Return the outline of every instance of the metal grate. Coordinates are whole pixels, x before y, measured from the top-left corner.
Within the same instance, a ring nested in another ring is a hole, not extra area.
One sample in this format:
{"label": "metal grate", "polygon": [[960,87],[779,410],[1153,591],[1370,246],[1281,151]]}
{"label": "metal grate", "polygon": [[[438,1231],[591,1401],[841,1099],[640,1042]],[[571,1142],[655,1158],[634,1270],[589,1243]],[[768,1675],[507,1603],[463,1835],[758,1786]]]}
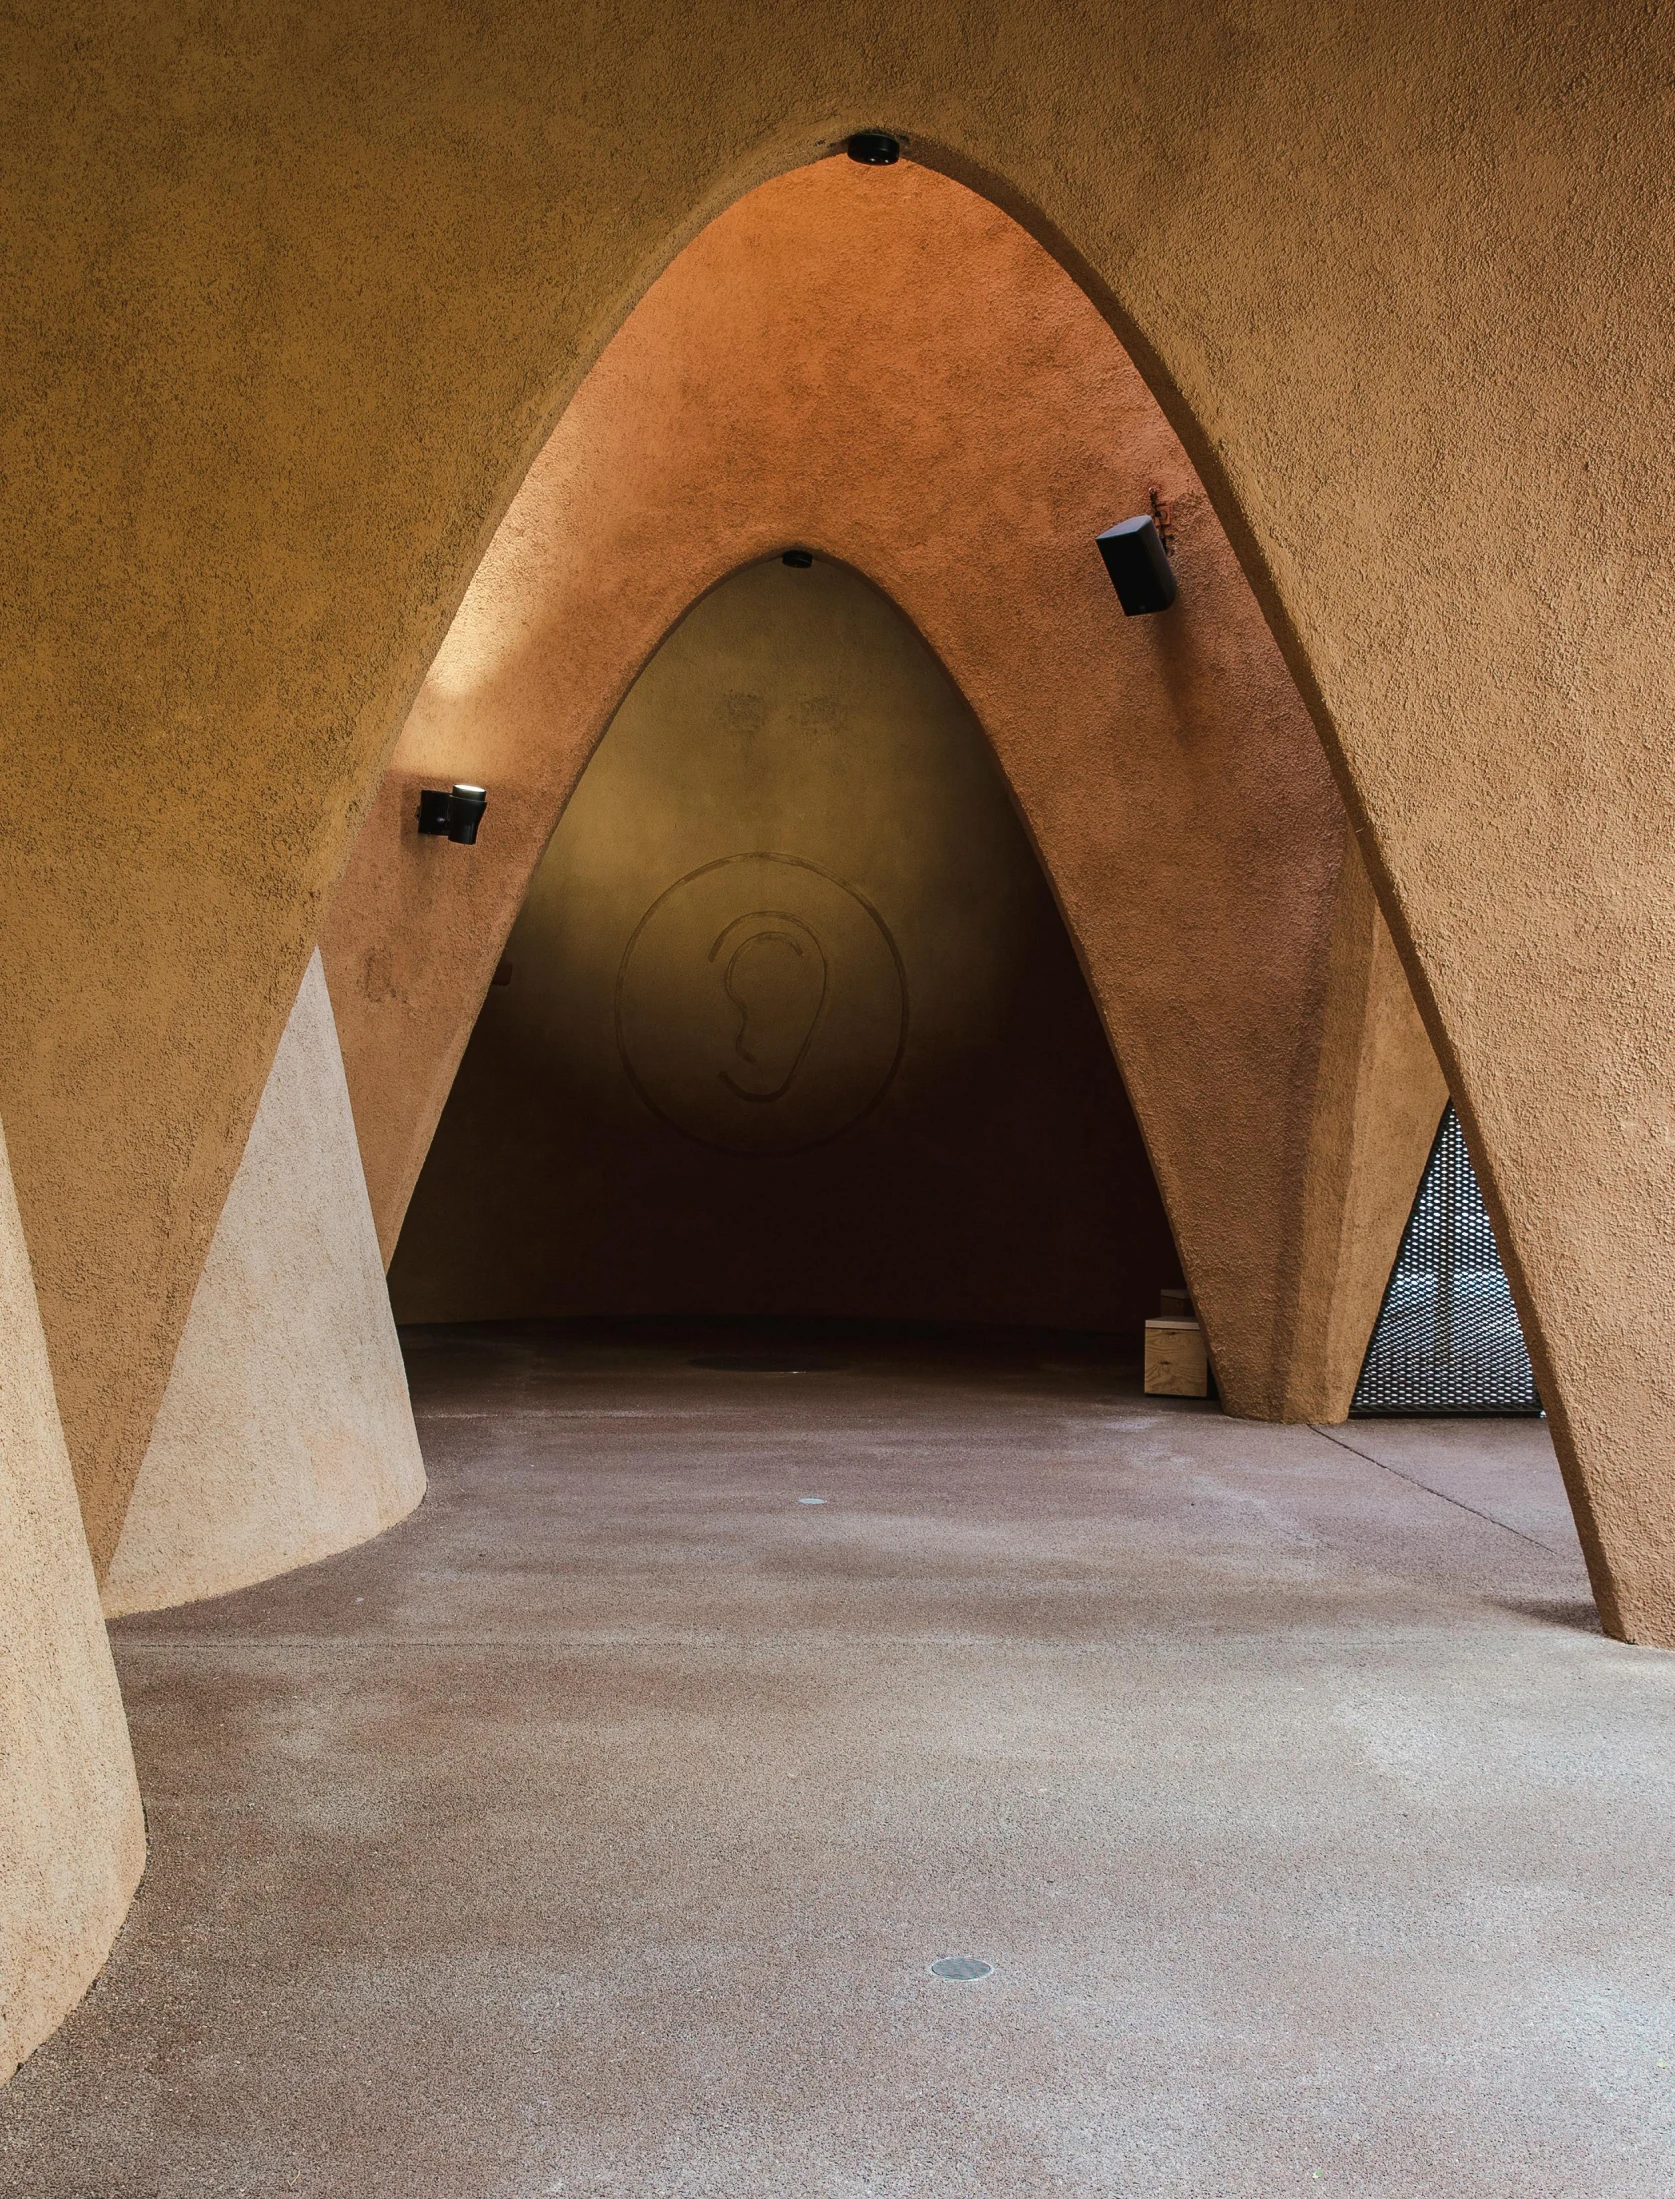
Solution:
{"label": "metal grate", "polygon": [[1357,1417],[1414,1414],[1535,1414],[1541,1410],[1530,1361],[1489,1218],[1452,1103],[1444,1113],[1382,1304],[1351,1408]]}

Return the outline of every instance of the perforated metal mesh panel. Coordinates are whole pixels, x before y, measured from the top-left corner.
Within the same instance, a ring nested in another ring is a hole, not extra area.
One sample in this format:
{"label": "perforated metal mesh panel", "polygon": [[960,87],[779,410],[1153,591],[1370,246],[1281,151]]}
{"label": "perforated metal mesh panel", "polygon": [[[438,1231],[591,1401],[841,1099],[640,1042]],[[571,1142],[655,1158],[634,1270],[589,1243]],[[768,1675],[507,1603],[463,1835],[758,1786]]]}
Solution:
{"label": "perforated metal mesh panel", "polygon": [[1359,1416],[1414,1414],[1534,1414],[1541,1409],[1525,1344],[1488,1216],[1452,1103],[1445,1113],[1402,1241],[1351,1408]]}

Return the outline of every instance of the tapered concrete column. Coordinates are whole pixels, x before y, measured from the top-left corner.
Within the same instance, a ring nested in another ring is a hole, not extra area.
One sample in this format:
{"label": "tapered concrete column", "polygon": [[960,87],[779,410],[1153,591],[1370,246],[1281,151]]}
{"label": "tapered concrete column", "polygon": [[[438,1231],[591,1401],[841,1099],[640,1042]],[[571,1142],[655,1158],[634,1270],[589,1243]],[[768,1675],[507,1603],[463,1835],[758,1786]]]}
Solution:
{"label": "tapered concrete column", "polygon": [[97,1974],[125,1915],[145,1862],[145,1833],[127,1728],[60,1422],[4,1143],[0,1140],[0,1607],[5,1613],[0,1635],[0,2081],[55,2028]]}
{"label": "tapered concrete column", "polygon": [[1281,1381],[1276,1418],[1339,1422],[1346,1418],[1380,1305],[1447,1097],[1446,1083],[1352,836],[1340,874],[1328,959],[1317,1076],[1292,1291],[1276,1308],[1275,1366]]}
{"label": "tapered concrete column", "polygon": [[331,1004],[318,954],[309,964],[195,1294],[185,1332],[104,1587],[105,1610],[114,1615],[220,1594],[361,1543],[409,1513],[424,1495],[424,1473],[359,1157]]}

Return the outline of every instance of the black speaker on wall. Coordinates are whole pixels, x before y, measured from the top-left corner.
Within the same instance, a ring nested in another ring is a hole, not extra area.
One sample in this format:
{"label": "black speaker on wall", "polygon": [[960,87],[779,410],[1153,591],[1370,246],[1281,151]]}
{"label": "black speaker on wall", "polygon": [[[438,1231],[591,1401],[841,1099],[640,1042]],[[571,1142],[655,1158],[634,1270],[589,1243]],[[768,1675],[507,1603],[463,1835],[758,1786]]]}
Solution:
{"label": "black speaker on wall", "polygon": [[1178,590],[1175,575],[1154,518],[1150,514],[1126,520],[1097,536],[1098,547],[1125,614],[1131,616],[1162,612],[1175,602]]}
{"label": "black speaker on wall", "polygon": [[487,794],[481,786],[456,783],[449,791],[426,789],[421,791],[417,816],[418,831],[421,836],[445,836],[456,844],[475,845],[478,828],[487,805]]}

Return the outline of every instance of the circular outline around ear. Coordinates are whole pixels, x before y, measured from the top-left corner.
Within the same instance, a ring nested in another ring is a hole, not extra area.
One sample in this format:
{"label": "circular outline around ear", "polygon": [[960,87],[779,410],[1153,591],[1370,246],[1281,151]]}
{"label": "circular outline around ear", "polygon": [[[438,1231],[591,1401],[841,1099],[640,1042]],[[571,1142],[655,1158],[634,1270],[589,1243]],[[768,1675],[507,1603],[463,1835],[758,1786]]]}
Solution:
{"label": "circular outline around ear", "polygon": [[[753,850],[712,859],[675,880],[656,897],[633,928],[619,963],[613,997],[613,1025],[619,1056],[634,1091],[654,1117],[682,1137],[705,1148],[755,1160],[772,1161],[797,1156],[830,1143],[850,1133],[874,1113],[892,1087],[905,1054],[910,1024],[910,996],[906,970],[892,931],[877,907],[860,890],[807,859],[773,850]],[[886,1073],[866,1105],[837,1128],[799,1144],[771,1152],[754,1153],[704,1137],[677,1122],[654,1102],[634,1068],[623,1027],[623,994],[630,960],[643,931],[670,896],[697,878],[737,863],[773,861],[813,873],[858,903],[874,923],[891,956],[900,989],[901,1006],[897,1045]]]}

